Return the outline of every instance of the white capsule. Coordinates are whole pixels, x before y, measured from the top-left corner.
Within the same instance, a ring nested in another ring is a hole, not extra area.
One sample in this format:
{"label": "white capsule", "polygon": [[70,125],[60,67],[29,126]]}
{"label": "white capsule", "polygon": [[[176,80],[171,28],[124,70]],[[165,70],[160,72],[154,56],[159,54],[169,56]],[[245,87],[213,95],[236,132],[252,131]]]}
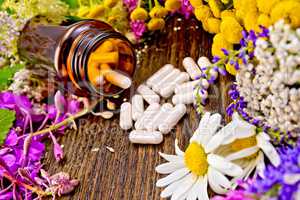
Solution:
{"label": "white capsule", "polygon": [[176,105],[168,116],[166,120],[161,124],[159,126],[159,131],[164,134],[166,134],[170,132],[172,128],[176,125],[185,114],[186,112],[186,106],[183,104],[180,104]]}
{"label": "white capsule", "polygon": [[181,94],[191,92],[193,91],[195,86],[200,83],[200,80],[194,80],[196,81],[192,81],[181,84],[176,86],[174,92],[175,90],[175,94]]}
{"label": "white capsule", "polygon": [[178,104],[192,104],[194,101],[194,91],[191,91],[191,92],[179,94],[174,95],[172,99],[173,104],[177,105]]}
{"label": "white capsule", "polygon": [[132,119],[135,121],[141,117],[142,117],[144,110],[144,104],[143,97],[141,95],[137,94],[132,97]]}
{"label": "white capsule", "polygon": [[167,75],[174,69],[174,66],[170,64],[167,64],[165,65],[151,76],[146,82],[146,84],[150,87],[154,86],[153,85],[161,80]]}
{"label": "white capsule", "polygon": [[160,89],[160,95],[165,98],[169,98],[173,93],[176,86],[176,85],[180,84],[189,80],[189,76],[188,73],[184,72],[181,72],[180,75],[175,78],[175,80],[164,86]]}
{"label": "white capsule", "polygon": [[190,57],[187,57],[183,59],[183,65],[186,71],[187,71],[191,78],[192,79],[194,80],[200,77],[202,73],[202,72],[198,66],[197,65],[195,61]]}
{"label": "white capsule", "polygon": [[160,144],[163,140],[163,135],[158,131],[153,131],[151,132],[143,130],[133,130],[129,135],[129,139],[131,143],[146,144]]}
{"label": "white capsule", "polygon": [[121,105],[120,112],[120,126],[123,130],[127,130],[131,128],[132,126],[132,107],[130,103],[129,102],[125,102]]}
{"label": "white capsule", "polygon": [[152,90],[147,86],[143,84],[142,84],[137,88],[137,92],[142,95],[142,96],[148,104],[157,103],[161,100],[160,99],[159,95],[158,95]]}
{"label": "white capsule", "polygon": [[162,79],[155,84],[154,84],[152,88],[155,92],[159,93],[161,88],[165,85],[175,80],[178,75],[179,77],[180,71],[179,69],[173,69],[171,72]]}
{"label": "white capsule", "polygon": [[138,119],[135,123],[135,127],[138,131],[139,130],[145,129],[145,124],[150,122],[149,121],[156,115],[156,114],[159,110],[160,109],[160,105],[157,103],[152,103],[154,104],[150,104],[146,109],[143,114],[141,118]]}
{"label": "white capsule", "polygon": [[204,56],[201,56],[201,58],[200,56],[197,62],[197,63],[201,70],[205,71],[207,67],[211,65],[212,64],[208,58]]}
{"label": "white capsule", "polygon": [[145,128],[149,131],[153,131],[157,130],[159,125],[165,121],[168,116],[171,112],[173,107],[172,104],[168,103],[166,103],[162,105],[159,111],[152,119],[150,122],[145,125]]}

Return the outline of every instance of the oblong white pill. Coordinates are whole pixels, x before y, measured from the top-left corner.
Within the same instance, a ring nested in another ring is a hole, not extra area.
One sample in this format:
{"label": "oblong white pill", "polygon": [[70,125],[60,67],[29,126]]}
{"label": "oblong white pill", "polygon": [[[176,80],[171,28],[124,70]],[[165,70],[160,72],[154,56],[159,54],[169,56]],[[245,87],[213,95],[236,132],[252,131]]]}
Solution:
{"label": "oblong white pill", "polygon": [[175,94],[181,94],[191,92],[193,91],[195,86],[200,83],[200,79],[198,80],[197,80],[186,82],[182,84],[176,86],[174,92],[175,90]]}
{"label": "oblong white pill", "polygon": [[191,79],[195,80],[196,79],[200,77],[202,73],[202,72],[198,66],[197,65],[195,61],[190,57],[187,57],[183,59],[183,65],[188,74],[190,75]]}
{"label": "oblong white pill", "polygon": [[120,126],[123,130],[127,130],[131,128],[132,128],[132,107],[130,103],[129,102],[125,102],[121,105],[120,112]]}
{"label": "oblong white pill", "polygon": [[161,88],[165,85],[168,84],[176,79],[177,75],[178,77],[180,73],[180,70],[178,69],[173,69],[171,72],[162,79],[155,84],[154,84],[152,88],[155,92],[159,93]]}
{"label": "oblong white pill", "polygon": [[159,125],[165,121],[168,116],[171,112],[173,108],[173,105],[169,103],[166,103],[162,105],[158,113],[154,116],[150,122],[145,125],[145,128],[149,131],[153,131],[157,130]]}
{"label": "oblong white pill", "polygon": [[142,96],[148,104],[157,103],[161,100],[160,99],[159,95],[158,95],[152,90],[147,86],[145,84],[141,84],[137,89],[137,92],[142,95]]}
{"label": "oblong white pill", "polygon": [[158,131],[153,131],[151,132],[143,130],[133,130],[129,135],[129,139],[131,143],[146,144],[160,144],[163,140],[163,134]]}
{"label": "oblong white pill", "polygon": [[202,71],[205,71],[209,65],[210,66],[212,64],[208,58],[204,56],[203,56],[199,57],[199,58],[197,62],[198,65]]}
{"label": "oblong white pill", "polygon": [[194,91],[191,91],[191,92],[179,94],[174,95],[172,99],[173,104],[177,105],[178,104],[192,104],[194,101]]}
{"label": "oblong white pill", "polygon": [[166,134],[170,132],[172,128],[176,125],[185,114],[186,112],[186,106],[183,104],[180,104],[176,105],[168,116],[166,120],[161,124],[159,126],[159,131],[164,134]]}
{"label": "oblong white pill", "polygon": [[143,114],[141,118],[138,119],[135,123],[135,125],[134,125],[137,130],[141,130],[146,128],[145,127],[144,125],[150,121],[151,121],[152,118],[156,115],[160,108],[160,105],[157,103],[152,103],[154,104],[150,104],[146,109]]}
{"label": "oblong white pill", "polygon": [[144,104],[143,97],[141,95],[137,94],[135,94],[132,98],[132,118],[135,122],[136,121],[140,118],[142,117],[144,110]]}
{"label": "oblong white pill", "polygon": [[189,80],[189,74],[185,72],[181,72],[179,76],[176,77],[174,81],[173,81],[169,84],[165,86],[160,89],[160,95],[165,98],[167,98],[171,96],[172,95],[177,84],[180,84]]}
{"label": "oblong white pill", "polygon": [[170,64],[167,64],[165,65],[151,76],[151,77],[147,79],[146,84],[150,87],[151,87],[156,83],[161,80],[167,75],[174,69],[174,66]]}

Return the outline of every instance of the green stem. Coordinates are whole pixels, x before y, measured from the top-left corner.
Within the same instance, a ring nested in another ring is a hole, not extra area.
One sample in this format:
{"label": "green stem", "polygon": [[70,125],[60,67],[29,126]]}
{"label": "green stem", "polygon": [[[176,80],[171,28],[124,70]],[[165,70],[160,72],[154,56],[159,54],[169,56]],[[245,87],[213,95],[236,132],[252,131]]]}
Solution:
{"label": "green stem", "polygon": [[154,0],[155,6],[161,6],[159,2],[157,1],[159,0]]}
{"label": "green stem", "polygon": [[83,116],[87,114],[94,108],[97,103],[97,101],[90,106],[91,107],[85,108],[79,112],[74,115],[72,115],[64,120],[56,124],[52,125],[45,129],[32,133],[30,133],[31,136],[35,136],[43,134],[48,133],[51,131],[57,130],[58,129],[63,126],[67,125],[73,122],[74,122],[74,120]]}
{"label": "green stem", "polygon": [[153,7],[152,2],[152,0],[148,0],[149,10],[151,11]]}

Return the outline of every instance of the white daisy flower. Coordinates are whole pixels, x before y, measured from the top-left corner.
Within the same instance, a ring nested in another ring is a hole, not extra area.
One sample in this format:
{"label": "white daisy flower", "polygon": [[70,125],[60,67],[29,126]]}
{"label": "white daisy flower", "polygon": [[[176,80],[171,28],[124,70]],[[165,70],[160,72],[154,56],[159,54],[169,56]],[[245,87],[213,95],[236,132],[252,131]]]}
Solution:
{"label": "white daisy flower", "polygon": [[176,155],[171,155],[160,153],[160,156],[169,162],[160,165],[156,167],[156,171],[161,174],[169,174],[169,175],[157,181],[156,186],[159,187],[166,187],[161,194],[162,199],[171,196],[171,200],[197,200],[195,199],[204,200],[209,199],[207,190],[209,185],[213,191],[219,194],[224,194],[231,188],[232,184],[226,176],[236,177],[241,175],[243,172],[242,168],[220,156],[213,153],[207,147],[211,138],[212,138],[220,126],[221,120],[221,114],[216,114],[210,115],[210,113],[206,113],[201,120],[198,128],[191,139],[188,147],[185,152],[184,152],[179,149],[177,139],[175,142],[175,149]]}
{"label": "white daisy flower", "polygon": [[237,179],[242,178],[246,180],[255,169],[255,175],[257,174],[263,178],[264,177],[263,172],[265,168],[265,164],[264,160],[265,156],[268,158],[272,165],[277,166],[280,164],[280,158],[276,150],[270,142],[270,138],[267,134],[263,132],[257,133],[255,126],[241,119],[237,113],[234,113],[231,122],[226,125],[220,132],[213,136],[208,145],[210,151],[217,150],[218,153],[224,156],[224,154],[227,161],[233,161],[238,164],[242,167],[244,171],[242,175],[236,178]]}

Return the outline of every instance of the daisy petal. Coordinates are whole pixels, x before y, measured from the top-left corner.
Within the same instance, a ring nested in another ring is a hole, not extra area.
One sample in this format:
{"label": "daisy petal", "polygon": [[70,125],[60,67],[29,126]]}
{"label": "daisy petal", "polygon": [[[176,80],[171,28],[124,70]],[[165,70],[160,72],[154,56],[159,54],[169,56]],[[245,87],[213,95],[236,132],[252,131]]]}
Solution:
{"label": "daisy petal", "polygon": [[213,114],[210,118],[206,128],[206,131],[204,131],[205,135],[204,133],[201,141],[202,146],[203,145],[206,145],[210,140],[212,136],[214,136],[217,130],[220,126],[222,117],[221,116],[219,113],[214,113],[216,114]]}
{"label": "daisy petal", "polygon": [[179,162],[170,162],[164,163],[160,165],[158,165],[155,169],[157,173],[164,174],[169,174],[177,170],[185,167],[184,161],[182,160]]}
{"label": "daisy petal", "polygon": [[205,152],[208,153],[212,152],[213,151],[219,147],[224,139],[225,134],[224,132],[224,128],[223,128],[216,134],[215,134],[205,146]]}
{"label": "daisy petal", "polygon": [[198,127],[191,138],[190,139],[190,143],[194,141],[198,142],[201,141],[201,140],[203,136],[203,131],[206,127],[209,121],[210,115],[209,111],[208,113],[207,111],[202,117],[199,123],[199,126]]}
{"label": "daisy petal", "polygon": [[223,129],[219,130],[223,132],[221,132],[224,136],[224,138],[222,142],[222,145],[226,145],[232,143],[236,138],[234,134],[235,132],[234,133],[235,128],[235,124],[232,122],[228,123]]}
{"label": "daisy petal", "polygon": [[235,160],[247,157],[259,151],[259,148],[257,146],[253,146],[255,147],[252,147],[240,150],[240,151],[230,154],[226,156],[226,160],[232,161]]}
{"label": "daisy petal", "polygon": [[159,155],[163,158],[169,162],[177,162],[183,159],[183,157],[181,156],[167,154],[159,152]]}
{"label": "daisy petal", "polygon": [[264,175],[264,171],[266,167],[265,166],[264,160],[264,156],[262,152],[259,152],[257,159],[258,161],[256,168],[258,175],[262,178],[266,177]]}
{"label": "daisy petal", "polygon": [[279,166],[280,162],[280,158],[276,150],[271,143],[267,140],[265,140],[264,136],[261,135],[261,133],[256,136],[256,138],[258,147],[260,147],[264,153],[268,158],[272,164],[276,167]]}
{"label": "daisy petal", "polygon": [[208,184],[208,179],[206,174],[203,178],[204,179],[200,179],[200,190],[201,192],[197,195],[199,200],[201,199],[202,200],[209,200],[209,198],[207,190]]}
{"label": "daisy petal", "polygon": [[208,181],[210,186],[213,191],[219,194],[225,194],[228,190],[224,188],[222,188],[217,179],[216,176],[215,172],[216,170],[211,167],[209,167],[208,172]]}
{"label": "daisy petal", "polygon": [[243,171],[238,165],[234,164],[231,162],[220,156],[214,154],[210,154],[207,156],[207,160],[209,164],[210,165],[221,172],[227,175],[232,176],[238,176],[242,174],[243,172]]}
{"label": "daisy petal", "polygon": [[178,144],[178,140],[176,138],[175,143],[175,153],[179,156],[184,156],[184,152],[179,148]]}
{"label": "daisy petal", "polygon": [[233,134],[237,135],[238,138],[245,138],[253,136],[256,132],[255,133],[256,128],[255,126],[245,121],[240,117],[238,113],[235,112],[233,115],[232,121],[235,125],[235,133]]}
{"label": "daisy petal", "polygon": [[189,192],[187,198],[185,199],[190,200],[196,200],[197,198],[198,193],[201,191],[201,187],[202,179],[204,178],[200,177],[198,179]]}
{"label": "daisy petal", "polygon": [[166,198],[171,196],[175,191],[176,190],[182,185],[182,183],[186,177],[184,177],[184,178],[172,183],[172,184],[169,185],[161,192],[160,197],[162,198]]}
{"label": "daisy petal", "polygon": [[220,172],[212,167],[211,168],[211,177],[213,177],[213,178],[216,182],[217,183],[224,188],[229,189],[231,186],[231,184],[229,180]]}
{"label": "daisy petal", "polygon": [[160,179],[156,182],[156,186],[159,187],[164,187],[180,179],[189,173],[189,170],[187,168],[184,168],[177,170],[172,173],[169,175],[161,179]]}
{"label": "daisy petal", "polygon": [[197,180],[198,177],[195,175],[191,173],[185,177],[183,182],[182,182],[181,186],[177,188],[172,195],[172,196],[171,200],[176,200],[181,199],[179,198],[191,189],[191,188]]}

